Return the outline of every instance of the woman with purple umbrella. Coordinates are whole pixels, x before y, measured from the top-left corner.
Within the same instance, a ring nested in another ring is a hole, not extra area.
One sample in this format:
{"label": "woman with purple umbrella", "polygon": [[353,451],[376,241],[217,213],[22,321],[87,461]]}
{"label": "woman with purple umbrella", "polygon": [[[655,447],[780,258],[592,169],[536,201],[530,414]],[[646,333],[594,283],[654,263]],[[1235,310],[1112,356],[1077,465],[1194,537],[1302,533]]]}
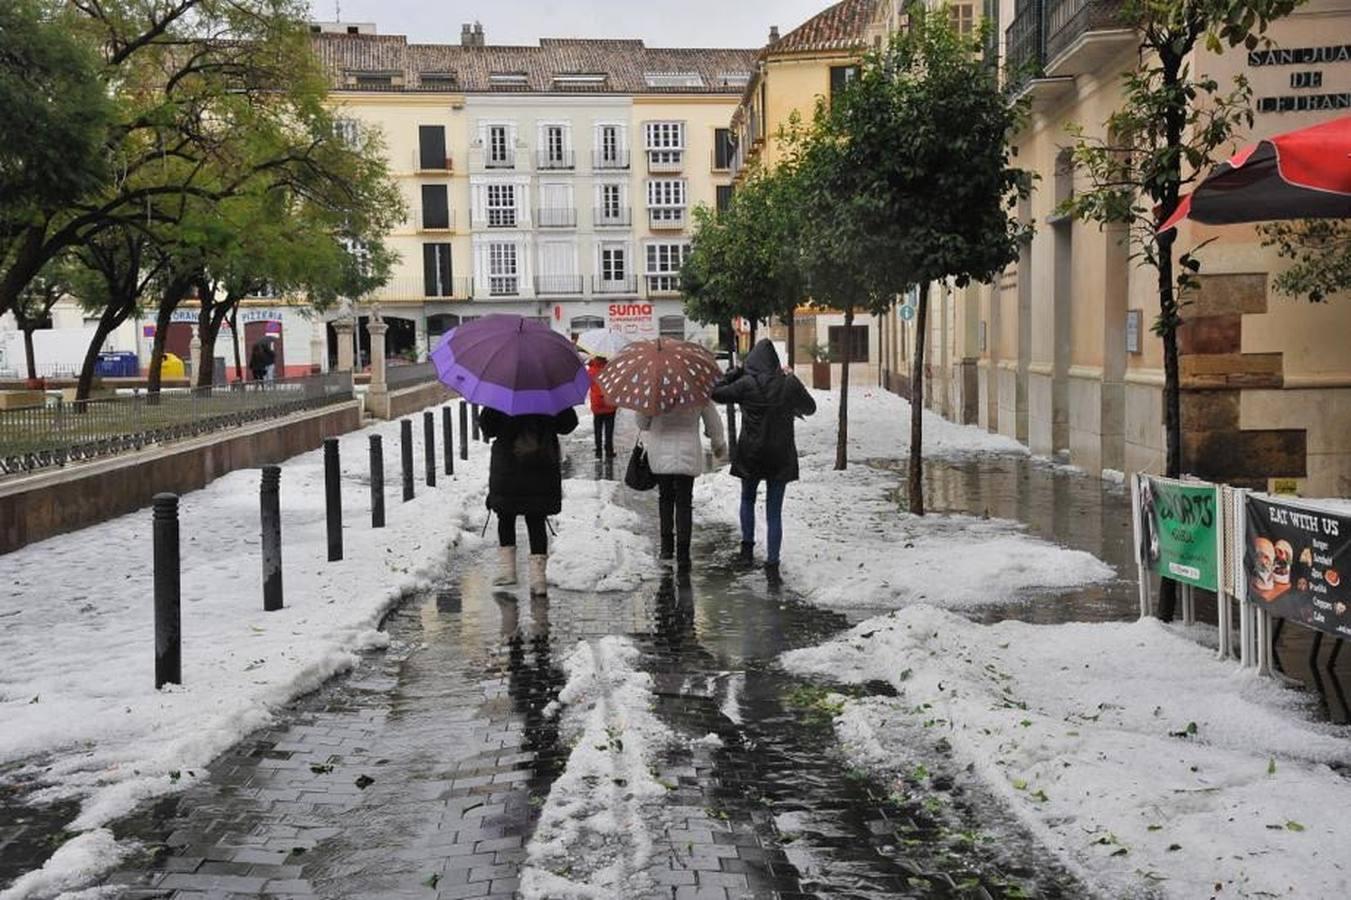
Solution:
{"label": "woman with purple umbrella", "polygon": [[571,433],[579,423],[573,407],[584,400],[590,388],[590,379],[571,342],[542,323],[513,315],[490,315],[465,324],[448,333],[431,355],[441,380],[466,400],[486,407],[480,416],[480,428],[492,442],[487,506],[498,516],[499,571],[493,583],[504,586],[517,584],[516,519],[524,517],[530,543],[529,582],[532,597],[547,594],[547,517],[561,512],[562,490],[560,435]]}

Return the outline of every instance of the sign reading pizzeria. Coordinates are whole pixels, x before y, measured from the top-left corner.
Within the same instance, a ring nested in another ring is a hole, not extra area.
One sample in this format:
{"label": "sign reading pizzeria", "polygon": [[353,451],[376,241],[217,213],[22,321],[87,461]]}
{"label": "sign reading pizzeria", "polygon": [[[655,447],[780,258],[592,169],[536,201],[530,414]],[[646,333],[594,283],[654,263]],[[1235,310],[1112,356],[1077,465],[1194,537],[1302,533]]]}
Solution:
{"label": "sign reading pizzeria", "polygon": [[1338,637],[1351,637],[1351,585],[1345,581],[1351,573],[1351,516],[1314,508],[1247,495],[1245,499],[1245,543],[1244,562],[1248,600],[1277,617],[1286,618]]}

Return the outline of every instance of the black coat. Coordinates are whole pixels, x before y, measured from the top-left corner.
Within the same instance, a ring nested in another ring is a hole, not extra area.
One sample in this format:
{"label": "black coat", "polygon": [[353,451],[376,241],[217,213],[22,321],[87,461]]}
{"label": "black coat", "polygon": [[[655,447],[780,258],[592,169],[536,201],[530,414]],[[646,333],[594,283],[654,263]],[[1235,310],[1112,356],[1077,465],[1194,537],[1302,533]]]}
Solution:
{"label": "black coat", "polygon": [[793,420],[816,412],[815,400],[796,377],[783,372],[776,352],[770,340],[760,340],[748,356],[744,368],[731,370],[713,390],[712,399],[719,404],[734,403],[740,405],[742,412],[741,428],[732,457],[731,473],[736,477],[781,482],[796,481],[800,476]]}
{"label": "black coat", "polygon": [[571,433],[579,425],[575,410],[569,409],[555,416],[533,415],[509,416],[496,410],[485,408],[480,415],[480,430],[494,442],[491,451],[488,507],[500,515],[555,515],[561,512],[562,491],[561,452],[558,435]]}

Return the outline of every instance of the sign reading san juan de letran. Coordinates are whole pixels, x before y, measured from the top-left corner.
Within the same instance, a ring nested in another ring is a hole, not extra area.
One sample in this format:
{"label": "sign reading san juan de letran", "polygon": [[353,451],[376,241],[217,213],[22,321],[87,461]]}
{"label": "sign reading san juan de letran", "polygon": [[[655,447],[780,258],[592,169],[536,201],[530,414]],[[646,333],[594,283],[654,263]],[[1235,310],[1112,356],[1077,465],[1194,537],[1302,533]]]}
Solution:
{"label": "sign reading san juan de letran", "polygon": [[1340,637],[1351,637],[1351,584],[1344,582],[1351,573],[1351,517],[1250,496],[1246,498],[1245,568],[1248,599],[1273,614]]}
{"label": "sign reading san juan de letran", "polygon": [[1146,567],[1173,581],[1212,591],[1217,590],[1218,578],[1217,539],[1218,517],[1218,488],[1213,485],[1193,485],[1141,475],[1139,482],[1139,516],[1142,542],[1140,557]]}
{"label": "sign reading san juan de letran", "polygon": [[[1288,66],[1308,66],[1351,63],[1351,44],[1315,47],[1259,49],[1249,52],[1247,60],[1250,68]],[[1268,113],[1351,110],[1351,92],[1335,91],[1259,97],[1256,111]],[[1321,91],[1324,87],[1324,71],[1320,69],[1292,71],[1289,76],[1289,89],[1301,91]]]}

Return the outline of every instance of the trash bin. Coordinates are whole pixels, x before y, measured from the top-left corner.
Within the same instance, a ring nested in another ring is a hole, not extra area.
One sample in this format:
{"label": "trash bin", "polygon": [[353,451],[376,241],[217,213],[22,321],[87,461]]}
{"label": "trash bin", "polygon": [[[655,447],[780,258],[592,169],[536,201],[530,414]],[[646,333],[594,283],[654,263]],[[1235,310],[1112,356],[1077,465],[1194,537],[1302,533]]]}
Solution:
{"label": "trash bin", "polygon": [[174,354],[167,352],[164,353],[161,365],[161,377],[164,379],[182,379],[186,377],[185,365],[183,360]]}
{"label": "trash bin", "polygon": [[136,377],[139,373],[139,361],[136,353],[127,351],[100,352],[96,362],[95,375],[99,377]]}

